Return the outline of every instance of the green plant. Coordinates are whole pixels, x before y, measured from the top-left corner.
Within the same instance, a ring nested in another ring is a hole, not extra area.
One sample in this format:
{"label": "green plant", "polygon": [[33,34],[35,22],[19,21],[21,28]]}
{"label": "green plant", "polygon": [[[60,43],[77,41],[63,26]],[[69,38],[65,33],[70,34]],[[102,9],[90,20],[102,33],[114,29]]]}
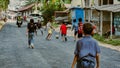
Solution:
{"label": "green plant", "polygon": [[0,10],[2,10],[6,11],[6,9],[7,9],[10,2],[10,0],[0,0]]}
{"label": "green plant", "polygon": [[55,22],[53,22],[52,25],[55,29],[56,28],[58,27],[58,24]]}
{"label": "green plant", "polygon": [[107,39],[102,36],[98,35],[100,34],[95,34],[93,37],[97,40],[104,43],[110,44],[115,46],[119,46],[120,44],[120,40],[118,39]]}
{"label": "green plant", "polygon": [[99,35],[100,34],[95,34],[93,37],[99,41],[100,41],[104,42],[105,38],[104,37]]}
{"label": "green plant", "polygon": [[116,46],[120,45],[120,40],[112,39],[114,40],[105,40],[106,43],[111,44]]}
{"label": "green plant", "polygon": [[50,4],[44,4],[44,6],[42,8],[42,13],[44,20],[44,24],[46,24],[48,20],[54,20],[53,17],[54,19],[53,15],[54,17],[54,12],[56,11],[60,11],[64,9],[63,6],[62,8],[60,4],[52,3],[48,3]]}

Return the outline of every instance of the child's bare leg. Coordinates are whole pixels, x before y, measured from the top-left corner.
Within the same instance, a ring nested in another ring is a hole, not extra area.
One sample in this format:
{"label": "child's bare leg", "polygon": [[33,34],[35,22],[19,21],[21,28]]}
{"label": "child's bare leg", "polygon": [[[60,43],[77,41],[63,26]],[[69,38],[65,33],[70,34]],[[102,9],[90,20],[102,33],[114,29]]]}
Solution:
{"label": "child's bare leg", "polygon": [[62,36],[62,41],[65,41],[64,36]]}
{"label": "child's bare leg", "polygon": [[48,41],[49,34],[49,32],[46,38]]}
{"label": "child's bare leg", "polygon": [[48,39],[50,40],[52,35],[53,34],[49,34]]}
{"label": "child's bare leg", "polygon": [[75,40],[74,41],[78,40],[77,39],[77,35],[74,35]]}

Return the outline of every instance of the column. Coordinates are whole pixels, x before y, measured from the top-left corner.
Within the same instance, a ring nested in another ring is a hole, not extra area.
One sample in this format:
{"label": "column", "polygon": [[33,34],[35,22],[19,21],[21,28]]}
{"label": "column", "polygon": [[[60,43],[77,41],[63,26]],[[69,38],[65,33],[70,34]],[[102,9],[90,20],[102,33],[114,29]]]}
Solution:
{"label": "column", "polygon": [[107,2],[107,4],[109,4],[109,0]]}
{"label": "column", "polygon": [[110,12],[111,20],[110,26],[111,30],[110,35],[110,39],[112,39],[112,28],[113,24],[112,26],[113,18],[113,14],[114,13]]}
{"label": "column", "polygon": [[103,5],[103,0],[101,0],[101,5]]}
{"label": "column", "polygon": [[93,16],[92,12],[93,12],[92,8],[90,11],[90,20],[94,19],[92,18]]}
{"label": "column", "polygon": [[100,11],[100,34],[102,37],[102,33],[103,23],[103,11]]}
{"label": "column", "polygon": [[90,22],[91,18],[91,10],[88,10],[88,22]]}

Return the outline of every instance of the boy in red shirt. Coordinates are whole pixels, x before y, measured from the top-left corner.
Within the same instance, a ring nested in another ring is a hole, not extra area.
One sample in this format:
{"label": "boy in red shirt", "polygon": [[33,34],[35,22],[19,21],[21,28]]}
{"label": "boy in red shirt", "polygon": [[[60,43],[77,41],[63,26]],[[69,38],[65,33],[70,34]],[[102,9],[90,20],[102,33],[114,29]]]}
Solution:
{"label": "boy in red shirt", "polygon": [[60,30],[62,38],[62,41],[67,41],[66,35],[67,33],[67,28],[65,23],[64,21],[60,27]]}
{"label": "boy in red shirt", "polygon": [[78,38],[80,39],[83,35],[83,27],[82,18],[79,18],[78,29]]}

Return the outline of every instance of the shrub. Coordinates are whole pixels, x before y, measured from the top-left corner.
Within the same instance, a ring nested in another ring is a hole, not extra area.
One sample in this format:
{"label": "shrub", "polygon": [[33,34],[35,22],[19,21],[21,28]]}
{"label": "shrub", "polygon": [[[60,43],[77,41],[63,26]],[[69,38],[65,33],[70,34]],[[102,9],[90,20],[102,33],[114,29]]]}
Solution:
{"label": "shrub", "polygon": [[95,34],[93,37],[99,41],[100,41],[104,42],[105,38],[104,37],[99,35],[100,34]]}
{"label": "shrub", "polygon": [[109,40],[105,41],[106,43],[111,44],[116,46],[120,45],[120,40],[111,39],[113,40]]}
{"label": "shrub", "polygon": [[46,24],[48,20],[53,20],[54,16],[53,18],[54,14],[55,11],[60,11],[64,9],[58,5],[60,5],[61,4],[56,5],[55,3],[50,3],[49,5],[45,4],[44,3],[44,7],[42,7],[43,12],[42,10],[42,12],[44,20],[44,24]]}
{"label": "shrub", "polygon": [[120,40],[116,39],[106,39],[102,36],[98,35],[100,34],[95,34],[93,37],[97,40],[104,43],[110,44],[116,46],[120,45]]}

